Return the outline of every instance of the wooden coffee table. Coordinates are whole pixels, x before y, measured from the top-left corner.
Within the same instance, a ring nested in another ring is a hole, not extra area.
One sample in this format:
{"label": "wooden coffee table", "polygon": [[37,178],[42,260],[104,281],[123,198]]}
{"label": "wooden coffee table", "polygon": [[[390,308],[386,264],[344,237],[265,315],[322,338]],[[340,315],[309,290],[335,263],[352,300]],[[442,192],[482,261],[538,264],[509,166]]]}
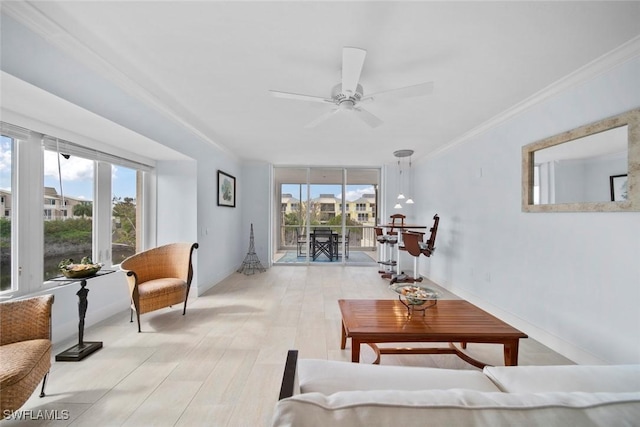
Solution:
{"label": "wooden coffee table", "polygon": [[[342,325],[341,348],[345,350],[347,338],[351,338],[352,350],[352,362],[359,362],[361,344],[365,343],[371,346],[378,356],[374,363],[378,363],[381,354],[454,354],[476,367],[482,368],[487,365],[472,358],[452,343],[461,343],[461,349],[466,348],[466,343],[487,343],[504,344],[504,363],[508,366],[517,366],[519,341],[527,335],[468,302],[463,300],[438,300],[436,305],[426,310],[424,315],[415,313],[409,317],[407,309],[399,300],[338,300],[342,316]],[[377,343],[399,343],[401,342],[417,343],[430,342],[449,342],[449,348],[378,348]]]}

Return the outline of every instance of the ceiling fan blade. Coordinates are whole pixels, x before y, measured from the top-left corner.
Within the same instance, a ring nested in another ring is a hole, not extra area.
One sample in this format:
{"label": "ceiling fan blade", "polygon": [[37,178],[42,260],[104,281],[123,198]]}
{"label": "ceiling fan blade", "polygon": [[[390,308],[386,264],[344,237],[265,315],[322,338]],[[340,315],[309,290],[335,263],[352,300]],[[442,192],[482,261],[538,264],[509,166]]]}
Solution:
{"label": "ceiling fan blade", "polygon": [[364,49],[352,47],[343,47],[342,70],[342,93],[349,97],[355,94],[360,77],[367,51]]}
{"label": "ceiling fan blade", "polygon": [[374,128],[382,124],[383,121],[368,111],[360,107],[358,107],[353,109],[353,110],[357,116],[371,127]]}
{"label": "ceiling fan blade", "polygon": [[335,108],[328,112],[323,114],[311,122],[306,125],[305,124],[305,128],[312,128],[323,122],[328,119],[335,114],[341,110],[339,108]]}
{"label": "ceiling fan blade", "polygon": [[269,90],[270,94],[275,97],[280,98],[296,100],[315,102],[320,102],[324,103],[326,102],[331,103],[335,102],[333,101],[334,100],[316,96],[299,94],[295,93],[286,92],[271,90]]}
{"label": "ceiling fan blade", "polygon": [[377,99],[378,98],[405,98],[422,96],[427,95],[433,92],[434,86],[433,81],[420,84],[379,92],[365,96],[359,102],[365,102]]}

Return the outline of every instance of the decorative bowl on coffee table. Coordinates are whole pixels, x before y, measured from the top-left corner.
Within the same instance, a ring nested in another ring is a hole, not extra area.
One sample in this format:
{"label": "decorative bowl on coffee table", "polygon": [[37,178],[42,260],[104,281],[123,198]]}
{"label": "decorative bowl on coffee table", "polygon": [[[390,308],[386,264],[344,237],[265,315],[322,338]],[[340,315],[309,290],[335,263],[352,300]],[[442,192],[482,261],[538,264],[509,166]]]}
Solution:
{"label": "decorative bowl on coffee table", "polygon": [[408,315],[412,315],[412,311],[422,311],[424,317],[424,314],[427,309],[436,305],[439,294],[434,290],[430,288],[413,284],[395,283],[389,286],[393,291],[397,293],[399,300],[408,308]]}

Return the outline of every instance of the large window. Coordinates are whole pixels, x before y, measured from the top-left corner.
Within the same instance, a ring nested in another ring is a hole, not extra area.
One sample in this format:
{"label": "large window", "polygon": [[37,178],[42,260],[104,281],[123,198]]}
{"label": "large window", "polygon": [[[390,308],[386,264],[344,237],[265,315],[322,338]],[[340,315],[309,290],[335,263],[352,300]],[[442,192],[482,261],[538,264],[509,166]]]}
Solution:
{"label": "large window", "polygon": [[61,260],[70,258],[78,262],[85,256],[110,268],[139,249],[143,226],[141,213],[144,203],[143,184],[152,167],[74,143],[57,139],[1,122],[3,135],[0,147],[0,260],[1,292],[13,296],[29,294],[56,285],[48,280],[59,275],[58,265]]}
{"label": "large window", "polygon": [[378,196],[379,169],[371,168],[343,168],[335,167],[311,168],[277,167],[274,172],[276,200],[280,200],[282,208],[274,228],[276,239],[274,240],[273,259],[274,263],[297,263],[324,262],[326,258],[316,258],[307,256],[313,230],[318,227],[329,228],[337,235],[337,252],[340,255],[329,264],[374,262],[372,257],[362,256],[356,252],[373,252],[376,248],[375,234],[373,229],[376,223],[376,211],[375,207]]}
{"label": "large window", "polygon": [[43,233],[44,251],[44,264],[43,281],[59,276],[58,265],[62,259],[71,259],[78,263],[84,257],[93,257],[93,213],[95,161],[81,157],[44,149],[44,187],[45,209]]}
{"label": "large window", "polygon": [[12,192],[13,148],[14,142],[12,138],[2,135],[0,141],[0,236],[0,292],[10,290],[12,286],[11,257],[11,252],[12,244],[11,240],[12,232]]}
{"label": "large window", "polygon": [[140,240],[138,227],[136,226],[139,222],[140,214],[139,206],[137,202],[138,196],[139,180],[141,177],[141,173],[134,169],[121,166],[113,165],[112,170],[112,227],[111,236],[112,250],[112,263],[118,264],[128,257],[136,252]]}

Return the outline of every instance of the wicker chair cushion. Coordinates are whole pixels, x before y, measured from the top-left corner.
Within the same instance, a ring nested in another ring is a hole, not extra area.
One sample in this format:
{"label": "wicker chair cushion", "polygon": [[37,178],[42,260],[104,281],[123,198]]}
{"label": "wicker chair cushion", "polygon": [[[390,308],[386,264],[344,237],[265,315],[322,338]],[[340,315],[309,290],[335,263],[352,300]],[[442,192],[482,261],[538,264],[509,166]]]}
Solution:
{"label": "wicker chair cushion", "polygon": [[50,367],[50,357],[51,341],[44,339],[37,339],[0,346],[0,359],[4,368],[0,372],[0,389],[5,393],[5,388],[15,384],[23,380],[35,370],[37,366],[44,362],[45,368],[41,375],[37,376],[35,383],[39,382]]}
{"label": "wicker chair cushion", "polygon": [[178,304],[184,302],[187,296],[187,285],[185,281],[175,278],[165,278],[152,280],[139,284],[138,287],[140,298],[139,312],[142,314]]}
{"label": "wicker chair cushion", "polygon": [[0,419],[4,418],[7,411],[16,411],[27,401],[50,368],[51,364],[51,342],[46,339],[37,339],[0,346],[0,359],[2,363],[2,369],[0,369]]}
{"label": "wicker chair cushion", "polygon": [[164,278],[160,279],[156,279],[147,281],[138,285],[138,290],[141,298],[151,298],[167,294],[178,292],[184,292],[187,285],[185,281],[177,278]]}
{"label": "wicker chair cushion", "polygon": [[16,411],[27,401],[42,379],[51,367],[51,341],[42,339],[24,341],[0,346],[0,360],[2,360],[2,369],[0,369],[0,411],[0,419],[4,418],[7,411]]}

